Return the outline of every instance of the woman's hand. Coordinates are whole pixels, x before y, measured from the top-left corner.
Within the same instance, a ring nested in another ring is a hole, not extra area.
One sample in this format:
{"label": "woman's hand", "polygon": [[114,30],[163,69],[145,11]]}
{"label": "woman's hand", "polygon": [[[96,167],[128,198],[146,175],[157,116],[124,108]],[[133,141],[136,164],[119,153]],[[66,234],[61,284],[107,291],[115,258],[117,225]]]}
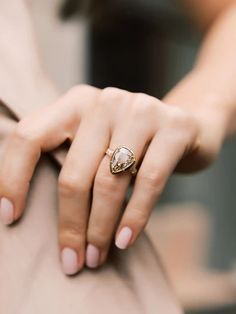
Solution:
{"label": "woman's hand", "polygon": [[[103,264],[106,259],[114,234],[117,247],[124,249],[133,244],[137,237],[144,228],[155,203],[159,198],[170,175],[176,168],[182,171],[197,170],[206,166],[214,157],[219,148],[206,132],[207,131],[196,117],[175,106],[170,106],[153,97],[139,93],[132,93],[115,88],[98,89],[90,86],[82,85],[72,89],[57,102],[34,112],[22,119],[8,139],[5,151],[1,161],[0,174],[1,216],[4,223],[10,224],[19,219],[24,209],[30,181],[41,153],[53,150],[66,140],[70,139],[71,145],[60,173],[58,182],[59,200],[59,240],[63,269],[66,274],[73,274],[80,270],[86,261],[87,266],[93,268]],[[129,171],[116,175],[110,173],[110,159],[105,153],[108,147],[114,149],[120,145],[130,148],[135,154],[138,168],[133,193],[121,216],[121,209],[132,176]]]}

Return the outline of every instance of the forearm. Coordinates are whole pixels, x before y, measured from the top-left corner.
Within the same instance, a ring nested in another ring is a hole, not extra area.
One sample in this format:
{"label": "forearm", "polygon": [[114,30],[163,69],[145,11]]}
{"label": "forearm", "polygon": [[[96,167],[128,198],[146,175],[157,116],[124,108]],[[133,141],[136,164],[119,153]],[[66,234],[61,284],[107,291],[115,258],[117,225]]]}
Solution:
{"label": "forearm", "polygon": [[236,5],[234,5],[221,13],[212,25],[204,40],[194,67],[192,71],[175,87],[168,93],[164,99],[166,103],[174,104],[183,107],[192,112],[201,116],[209,127],[212,126],[222,140],[229,135],[236,131],[236,63],[235,59],[236,53],[236,33],[232,30],[236,29]]}

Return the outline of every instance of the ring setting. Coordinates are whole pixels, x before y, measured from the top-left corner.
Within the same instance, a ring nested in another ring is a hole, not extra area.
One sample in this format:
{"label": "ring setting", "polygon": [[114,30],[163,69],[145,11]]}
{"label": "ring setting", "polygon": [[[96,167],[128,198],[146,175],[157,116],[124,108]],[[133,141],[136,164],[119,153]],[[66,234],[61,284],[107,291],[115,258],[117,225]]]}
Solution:
{"label": "ring setting", "polygon": [[136,160],[135,156],[132,150],[124,146],[120,146],[113,150],[109,148],[107,149],[106,153],[110,158],[110,170],[112,174],[117,174],[125,171],[130,170],[131,173],[134,174],[137,172],[136,165],[135,167]]}

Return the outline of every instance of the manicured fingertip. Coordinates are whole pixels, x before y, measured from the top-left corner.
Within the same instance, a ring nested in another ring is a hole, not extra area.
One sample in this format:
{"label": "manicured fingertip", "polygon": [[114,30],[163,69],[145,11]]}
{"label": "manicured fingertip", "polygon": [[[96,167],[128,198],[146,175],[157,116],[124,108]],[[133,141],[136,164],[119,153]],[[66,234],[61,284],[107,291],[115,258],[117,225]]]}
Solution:
{"label": "manicured fingertip", "polygon": [[0,218],[3,223],[3,224],[8,225],[12,224],[14,221],[14,207],[12,202],[8,199],[4,197],[2,197],[0,201]]}
{"label": "manicured fingertip", "polygon": [[87,267],[91,268],[95,268],[98,267],[99,263],[100,256],[100,252],[99,252],[98,248],[91,244],[88,244],[86,252],[86,263]]}
{"label": "manicured fingertip", "polygon": [[61,259],[63,272],[67,275],[73,275],[77,273],[79,269],[77,252],[74,250],[70,248],[64,248],[61,253]]}
{"label": "manicured fingertip", "polygon": [[123,227],[119,233],[117,237],[115,242],[116,246],[120,249],[125,249],[127,248],[129,244],[133,234],[132,230],[128,227]]}

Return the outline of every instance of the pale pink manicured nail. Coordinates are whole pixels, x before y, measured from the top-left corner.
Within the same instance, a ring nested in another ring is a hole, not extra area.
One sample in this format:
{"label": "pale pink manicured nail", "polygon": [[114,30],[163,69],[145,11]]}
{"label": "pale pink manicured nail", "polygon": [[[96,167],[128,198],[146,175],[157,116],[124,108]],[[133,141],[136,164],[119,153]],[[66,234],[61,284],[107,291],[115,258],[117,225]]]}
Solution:
{"label": "pale pink manicured nail", "polygon": [[126,249],[131,239],[132,235],[132,230],[128,227],[123,227],[118,235],[118,236],[115,243],[118,248],[122,249]]}
{"label": "pale pink manicured nail", "polygon": [[61,257],[63,272],[67,275],[72,275],[78,272],[78,259],[76,251],[75,251],[72,249],[68,248],[64,248],[61,253]]}
{"label": "pale pink manicured nail", "polygon": [[11,224],[14,220],[14,210],[13,203],[8,199],[4,197],[2,197],[0,203],[0,216],[3,223],[7,225]]}
{"label": "pale pink manicured nail", "polygon": [[99,265],[99,261],[100,255],[98,248],[91,244],[88,244],[86,252],[86,265],[91,268],[95,268]]}

